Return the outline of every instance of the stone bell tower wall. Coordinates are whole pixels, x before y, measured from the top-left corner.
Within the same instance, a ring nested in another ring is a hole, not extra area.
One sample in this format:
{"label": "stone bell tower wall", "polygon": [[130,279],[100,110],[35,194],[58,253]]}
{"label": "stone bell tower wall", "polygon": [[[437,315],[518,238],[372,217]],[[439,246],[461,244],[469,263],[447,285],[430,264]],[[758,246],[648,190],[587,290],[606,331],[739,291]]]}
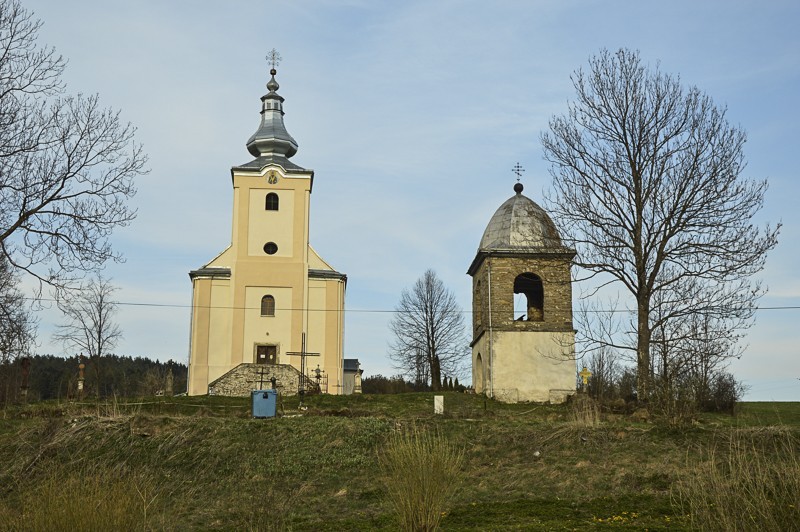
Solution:
{"label": "stone bell tower wall", "polygon": [[[489,310],[491,308],[491,326],[493,330],[524,331],[573,331],[570,264],[573,254],[569,252],[556,254],[506,254],[500,255],[488,254],[481,262],[473,276],[473,337],[476,338],[490,327]],[[544,298],[543,321],[516,321],[514,314],[514,281],[521,273],[533,273],[542,279]]]}

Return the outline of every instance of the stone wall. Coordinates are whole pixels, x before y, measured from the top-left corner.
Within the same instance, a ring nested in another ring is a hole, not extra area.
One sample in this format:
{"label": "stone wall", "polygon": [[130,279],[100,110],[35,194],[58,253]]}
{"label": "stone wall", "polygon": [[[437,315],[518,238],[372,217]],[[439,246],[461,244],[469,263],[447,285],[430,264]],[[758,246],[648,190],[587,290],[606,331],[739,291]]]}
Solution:
{"label": "stone wall", "polygon": [[[522,254],[514,256],[488,256],[482,261],[473,278],[473,339],[489,328],[489,269],[491,265],[491,324],[493,330],[546,331],[566,331],[573,330],[572,317],[572,299],[570,265],[571,256],[563,254]],[[527,272],[535,274],[541,278],[544,295],[544,315],[542,321],[514,321],[514,281],[518,275]]]}
{"label": "stone wall", "polygon": [[[254,389],[272,389],[271,378],[275,377],[277,393],[286,396],[297,395],[300,372],[291,365],[276,365],[244,363],[237,366],[208,385],[208,395],[248,397]],[[312,382],[308,382],[307,388],[316,387]]]}

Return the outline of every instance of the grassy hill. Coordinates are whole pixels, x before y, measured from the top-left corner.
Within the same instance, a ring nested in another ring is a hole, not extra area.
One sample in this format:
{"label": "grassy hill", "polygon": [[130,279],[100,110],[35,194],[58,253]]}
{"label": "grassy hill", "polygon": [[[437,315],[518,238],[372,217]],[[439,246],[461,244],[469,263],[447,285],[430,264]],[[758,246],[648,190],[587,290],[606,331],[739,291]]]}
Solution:
{"label": "grassy hill", "polygon": [[[388,441],[409,430],[431,433],[465,452],[457,489],[440,524],[443,530],[579,530],[610,527],[642,530],[691,529],[689,507],[679,488],[708,473],[710,464],[723,463],[733,451],[777,456],[795,482],[800,474],[798,439],[800,435],[800,403],[744,403],[736,416],[708,415],[690,427],[675,429],[654,421],[635,421],[629,416],[603,413],[600,423],[590,424],[570,405],[504,405],[473,395],[445,393],[445,415],[433,415],[433,393],[308,397],[301,411],[296,397],[282,400],[283,418],[251,420],[248,399],[211,397],[151,398],[127,402],[41,403],[0,411],[0,524],[13,530],[95,529],[216,530],[394,530],[398,527],[382,478],[380,459]],[[800,501],[779,500],[777,506],[800,526]],[[783,454],[789,441],[789,464]]]}

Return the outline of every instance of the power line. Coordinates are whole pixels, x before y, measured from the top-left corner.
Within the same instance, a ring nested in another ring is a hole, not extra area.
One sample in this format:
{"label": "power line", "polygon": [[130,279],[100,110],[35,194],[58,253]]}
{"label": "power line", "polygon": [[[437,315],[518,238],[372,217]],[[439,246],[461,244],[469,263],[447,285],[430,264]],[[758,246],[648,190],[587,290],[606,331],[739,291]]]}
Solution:
{"label": "power line", "polygon": [[[111,304],[122,306],[162,308],[199,309],[257,310],[261,307],[238,307],[222,305],[196,305],[161,303],[112,301]],[[789,305],[785,306],[770,306],[746,308],[738,308],[732,310],[751,310],[755,311],[770,310],[782,311],[787,310],[800,310],[800,305]],[[403,312],[395,309],[342,309],[346,313],[364,313],[391,314]],[[276,307],[275,311],[300,312],[338,312],[338,309],[291,308]],[[573,314],[582,312],[597,313],[635,313],[636,309],[589,309],[584,311],[573,311]],[[25,300],[55,302],[58,300],[50,298],[24,298]],[[701,308],[695,310],[719,310],[714,307]],[[461,310],[462,314],[473,314],[471,310]]]}

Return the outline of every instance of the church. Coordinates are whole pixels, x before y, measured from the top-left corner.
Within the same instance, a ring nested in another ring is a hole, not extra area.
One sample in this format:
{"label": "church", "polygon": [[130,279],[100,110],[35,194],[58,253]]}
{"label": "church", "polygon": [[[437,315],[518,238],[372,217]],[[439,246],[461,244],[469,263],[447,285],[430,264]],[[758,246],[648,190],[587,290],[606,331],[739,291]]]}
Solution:
{"label": "church", "polygon": [[344,305],[347,278],[322,259],[309,244],[309,211],[315,173],[290,161],[299,147],[284,125],[283,97],[278,94],[279,85],[276,80],[276,55],[273,51],[268,92],[262,98],[260,126],[245,144],[253,159],[231,169],[233,193],[231,244],[209,262],[189,274],[193,286],[188,385],[189,396],[211,393],[243,395],[256,388],[269,387],[269,378],[276,378],[282,393],[295,393],[309,382],[323,392],[337,394],[343,391]]}
{"label": "church", "polygon": [[561,403],[576,391],[575,336],[572,319],[571,264],[576,252],[563,245],[557,229],[549,215],[536,203],[522,194],[524,187],[519,181],[514,187],[515,194],[498,208],[483,233],[477,253],[467,272],[473,279],[473,307],[472,376],[475,391],[504,402],[542,402]]}

